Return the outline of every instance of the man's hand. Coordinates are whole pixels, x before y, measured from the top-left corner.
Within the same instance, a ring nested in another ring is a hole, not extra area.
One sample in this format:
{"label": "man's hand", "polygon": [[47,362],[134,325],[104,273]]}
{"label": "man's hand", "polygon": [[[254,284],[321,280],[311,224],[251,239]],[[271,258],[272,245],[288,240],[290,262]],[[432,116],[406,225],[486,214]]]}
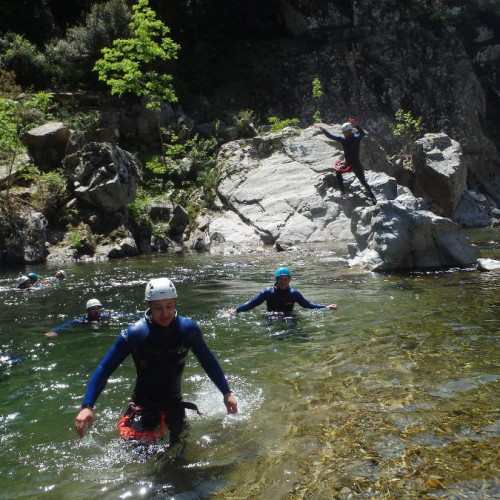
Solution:
{"label": "man's hand", "polygon": [[226,312],[230,314],[235,314],[237,312],[235,308],[230,308],[232,309],[227,309]]}
{"label": "man's hand", "polygon": [[230,414],[236,414],[238,410],[237,409],[237,402],[232,393],[228,393],[224,395],[224,403],[227,409],[227,413]]}
{"label": "man's hand", "polygon": [[81,439],[85,433],[85,429],[91,428],[94,422],[94,412],[92,408],[83,408],[78,414],[75,421],[75,429]]}
{"label": "man's hand", "polygon": [[45,336],[50,337],[55,337],[59,335],[57,333],[53,331],[50,331],[45,333]]}
{"label": "man's hand", "polygon": [[336,310],[337,309],[337,305],[335,304],[330,304],[326,306],[326,309],[332,310]]}

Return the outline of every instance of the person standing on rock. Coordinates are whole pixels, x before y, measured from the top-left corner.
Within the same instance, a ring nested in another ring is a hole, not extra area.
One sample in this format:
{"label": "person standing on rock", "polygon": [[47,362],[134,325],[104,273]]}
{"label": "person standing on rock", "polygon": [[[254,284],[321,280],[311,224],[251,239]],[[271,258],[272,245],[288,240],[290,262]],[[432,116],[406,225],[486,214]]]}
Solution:
{"label": "person standing on rock", "polygon": [[271,314],[280,314],[284,316],[292,316],[294,304],[297,303],[303,308],[316,309],[325,309],[333,310],[337,309],[337,304],[332,304],[326,305],[313,303],[308,300],[297,290],[289,287],[291,280],[291,272],[287,267],[283,266],[277,269],[274,275],[275,279],[275,284],[263,290],[256,296],[252,299],[236,308],[230,309],[226,311],[232,314],[251,310],[266,301],[267,312]]}
{"label": "person standing on rock", "polygon": [[[354,118],[349,118],[348,122],[344,123],[341,127],[343,136],[334,135],[327,131],[324,127],[317,125],[317,127],[325,136],[342,144],[344,152],[346,168],[352,170],[367,192],[373,205],[377,204],[377,200],[365,178],[364,170],[359,157],[360,143],[365,135],[364,130],[359,126]],[[345,195],[342,173],[345,169],[336,170],[337,180],[340,188],[341,194]]]}

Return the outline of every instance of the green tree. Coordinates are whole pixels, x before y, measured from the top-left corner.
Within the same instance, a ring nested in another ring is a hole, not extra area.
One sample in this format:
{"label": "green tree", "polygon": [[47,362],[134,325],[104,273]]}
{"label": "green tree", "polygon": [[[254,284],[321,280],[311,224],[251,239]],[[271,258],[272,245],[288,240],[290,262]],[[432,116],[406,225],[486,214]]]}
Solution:
{"label": "green tree", "polygon": [[402,109],[398,109],[394,114],[395,123],[390,124],[391,130],[394,137],[401,137],[404,141],[404,145],[401,152],[402,152],[405,163],[409,158],[409,153],[411,149],[412,143],[416,141],[421,136],[423,128],[422,127],[422,116],[415,117],[410,111],[406,111]]}
{"label": "green tree", "polygon": [[[312,84],[312,94],[314,99],[318,101],[319,106],[321,102],[321,98],[323,97],[323,91],[320,79],[317,77],[313,79]],[[314,123],[319,123],[322,121],[320,111],[321,110],[317,109],[313,116],[313,119]]]}
{"label": "green tree", "polygon": [[178,101],[172,83],[171,75],[158,70],[159,64],[176,58],[180,47],[168,35],[170,30],[161,20],[157,19],[155,12],[149,6],[148,0],[138,0],[137,4],[133,6],[133,12],[129,26],[132,34],[130,38],[114,40],[112,48],[103,48],[102,53],[103,57],[96,62],[94,70],[98,72],[99,80],[103,81],[111,88],[111,93],[121,96],[126,93],[130,93],[139,97],[143,96],[147,98],[147,107],[156,112],[159,137],[161,144],[163,157],[163,140],[160,119],[160,110],[162,101],[173,103]]}

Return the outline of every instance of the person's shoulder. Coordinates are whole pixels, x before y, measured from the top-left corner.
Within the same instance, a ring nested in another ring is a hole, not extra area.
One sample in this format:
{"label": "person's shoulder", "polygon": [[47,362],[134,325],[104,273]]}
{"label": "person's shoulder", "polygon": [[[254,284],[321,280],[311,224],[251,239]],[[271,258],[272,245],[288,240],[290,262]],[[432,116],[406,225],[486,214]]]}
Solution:
{"label": "person's shoulder", "polygon": [[177,321],[178,324],[181,329],[184,329],[199,328],[199,326],[197,322],[191,318],[181,315],[177,314],[177,315],[174,321]]}
{"label": "person's shoulder", "polygon": [[138,337],[142,337],[148,333],[149,333],[149,327],[145,318],[142,318],[131,324],[125,329],[122,331],[121,336],[127,340],[133,339]]}

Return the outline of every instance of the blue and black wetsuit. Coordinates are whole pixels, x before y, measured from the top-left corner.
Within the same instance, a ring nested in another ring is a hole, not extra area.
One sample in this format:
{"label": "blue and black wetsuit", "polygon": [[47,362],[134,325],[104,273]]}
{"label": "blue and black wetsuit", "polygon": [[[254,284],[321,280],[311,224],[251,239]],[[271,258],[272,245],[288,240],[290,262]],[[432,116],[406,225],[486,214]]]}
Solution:
{"label": "blue and black wetsuit", "polygon": [[[360,141],[364,138],[365,134],[364,130],[359,125],[355,125],[356,132],[351,133],[346,137],[332,134],[323,128],[319,128],[325,136],[342,144],[344,152],[345,162],[347,165],[351,165],[353,171],[360,182],[364,186],[373,202],[376,199],[371,189],[366,180],[363,167],[360,160]],[[341,192],[344,193],[344,187],[342,173],[337,171],[336,173],[337,179]]]}
{"label": "blue and black wetsuit", "polygon": [[83,324],[98,324],[101,320],[122,318],[129,317],[129,321],[140,316],[139,314],[131,313],[119,313],[105,312],[100,314],[100,319],[97,321],[89,321],[86,314],[73,319],[67,321],[51,329],[52,332],[57,332],[63,329],[74,325]]}
{"label": "blue and black wetsuit", "polygon": [[237,307],[235,312],[244,312],[252,309],[266,301],[267,312],[275,312],[282,313],[286,315],[292,314],[294,305],[296,302],[302,307],[312,309],[318,309],[325,308],[327,305],[313,303],[309,301],[296,289],[288,287],[284,290],[279,289],[277,286],[271,286],[266,288],[253,298],[247,302]]}
{"label": "blue and black wetsuit", "polygon": [[192,319],[177,315],[168,327],[162,327],[152,322],[148,310],[145,317],[131,325],[118,336],[114,344],[100,363],[92,375],[82,402],[82,407],[86,405],[93,406],[110,376],[128,355],[132,355],[136,370],[136,381],[132,397],[132,404],[126,412],[137,414],[137,408],[146,413],[140,416],[143,430],[146,419],[152,427],[157,424],[160,414],[166,414],[172,441],[172,433],[178,434],[184,425],[185,415],[181,389],[182,377],[188,352],[192,350],[205,371],[222,394],[229,393],[230,389],[221,367],[203,339],[199,326]]}

